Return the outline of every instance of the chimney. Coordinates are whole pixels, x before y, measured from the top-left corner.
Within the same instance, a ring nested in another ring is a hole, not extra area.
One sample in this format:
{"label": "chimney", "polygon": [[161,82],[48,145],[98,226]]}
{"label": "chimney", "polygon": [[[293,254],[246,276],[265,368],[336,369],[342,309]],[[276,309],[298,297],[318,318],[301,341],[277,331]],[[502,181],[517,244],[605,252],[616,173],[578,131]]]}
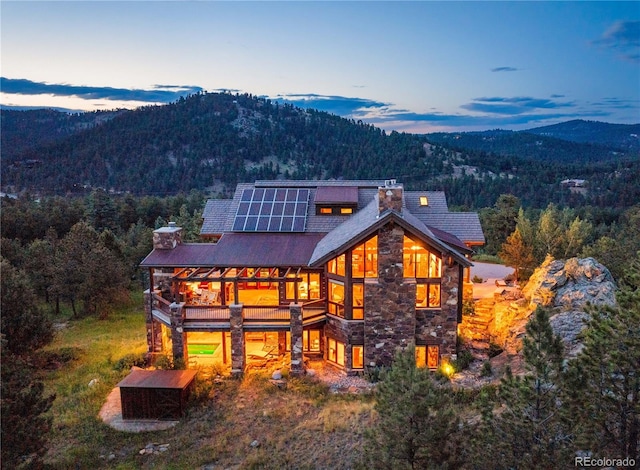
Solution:
{"label": "chimney", "polygon": [[177,226],[175,222],[169,222],[167,227],[161,227],[153,232],[153,249],[168,250],[174,249],[178,245],[182,244],[182,228]]}
{"label": "chimney", "polygon": [[402,184],[398,184],[394,178],[389,180],[385,180],[385,187],[378,187],[379,215],[388,210],[392,210],[400,213],[402,212],[403,196],[403,188]]}

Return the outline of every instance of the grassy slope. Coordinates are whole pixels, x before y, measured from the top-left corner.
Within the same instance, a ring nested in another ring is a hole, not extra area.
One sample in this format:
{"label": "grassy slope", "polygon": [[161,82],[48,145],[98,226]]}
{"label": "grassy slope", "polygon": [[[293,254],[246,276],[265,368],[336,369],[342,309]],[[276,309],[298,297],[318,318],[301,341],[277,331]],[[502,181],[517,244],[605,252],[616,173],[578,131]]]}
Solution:
{"label": "grassy slope", "polygon": [[[370,397],[337,396],[329,394],[325,386],[305,380],[290,380],[287,390],[280,390],[272,386],[264,375],[249,375],[243,381],[227,380],[215,384],[211,379],[199,379],[187,416],[175,427],[167,431],[135,434],[115,431],[103,423],[97,416],[110,390],[128,373],[115,371],[114,365],[123,355],[146,351],[145,329],[140,299],[135,299],[130,306],[114,314],[107,320],[87,319],[70,323],[62,329],[49,349],[57,350],[68,347],[79,348],[80,358],[45,376],[48,390],[58,394],[52,409],[53,424],[46,461],[52,468],[155,468],[159,469],[216,468],[352,468],[359,458],[364,430],[371,420],[373,403]],[[151,442],[169,444],[169,450],[161,454],[141,455],[137,452]],[[91,387],[87,384],[93,379],[98,379],[97,385]],[[259,442],[258,448],[250,445],[255,439]],[[204,377],[209,371],[203,370],[199,375]]]}

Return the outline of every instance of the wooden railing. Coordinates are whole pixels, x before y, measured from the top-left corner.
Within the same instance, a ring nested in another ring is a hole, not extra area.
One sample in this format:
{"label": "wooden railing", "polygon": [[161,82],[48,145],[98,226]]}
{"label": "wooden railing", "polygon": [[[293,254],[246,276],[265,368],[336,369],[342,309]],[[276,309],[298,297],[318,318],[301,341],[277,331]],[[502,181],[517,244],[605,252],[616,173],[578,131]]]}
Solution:
{"label": "wooden railing", "polygon": [[217,322],[217,321],[228,322],[230,319],[230,312],[228,306],[186,306],[184,309],[186,321],[193,320],[201,321],[202,320]]}
{"label": "wooden railing", "polygon": [[246,322],[275,322],[290,321],[290,311],[288,306],[270,307],[258,306],[243,307],[243,320]]}
{"label": "wooden railing", "polygon": [[[278,306],[243,306],[243,321],[247,323],[257,323],[286,322],[290,321],[290,309],[288,305],[282,305]],[[229,306],[209,305],[186,305],[182,307],[185,322],[194,321],[226,322],[230,322],[230,311]],[[304,322],[315,319],[320,319],[326,314],[326,303],[323,299],[304,304],[302,309]],[[152,308],[157,310],[170,317],[171,313],[171,302],[163,298],[157,293],[152,293]]]}

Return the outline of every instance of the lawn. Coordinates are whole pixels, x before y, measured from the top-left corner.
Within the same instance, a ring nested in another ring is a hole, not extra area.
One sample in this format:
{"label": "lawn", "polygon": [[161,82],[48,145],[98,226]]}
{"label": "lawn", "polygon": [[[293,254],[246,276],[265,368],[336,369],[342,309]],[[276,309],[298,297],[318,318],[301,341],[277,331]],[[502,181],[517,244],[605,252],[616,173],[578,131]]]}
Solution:
{"label": "lawn", "polygon": [[[47,350],[77,357],[44,375],[47,390],[57,394],[51,411],[53,423],[48,442],[47,465],[54,469],[85,468],[133,469],[144,468],[166,469],[283,468],[353,468],[359,460],[364,430],[371,421],[373,405],[372,397],[332,395],[324,385],[306,379],[290,380],[285,390],[273,386],[265,375],[249,374],[242,380],[214,380],[215,374],[212,370],[203,369],[199,371],[196,387],[186,415],[177,426],[169,430],[149,433],[127,433],[114,430],[99,420],[98,413],[109,393],[129,370],[116,370],[119,361],[129,355],[146,351],[146,336],[141,298],[135,298],[129,306],[113,314],[107,320],[87,319],[67,322]],[[148,443],[169,444],[167,452],[152,454],[139,454]]]}

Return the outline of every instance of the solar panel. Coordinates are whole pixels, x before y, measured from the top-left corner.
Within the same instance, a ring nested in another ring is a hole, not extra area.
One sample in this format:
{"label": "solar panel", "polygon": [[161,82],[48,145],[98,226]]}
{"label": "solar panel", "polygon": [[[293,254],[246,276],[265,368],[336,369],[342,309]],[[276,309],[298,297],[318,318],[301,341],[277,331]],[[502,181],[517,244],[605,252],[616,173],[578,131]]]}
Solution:
{"label": "solar panel", "polygon": [[252,188],[243,190],[233,224],[233,231],[254,232],[305,232],[306,218],[310,193],[310,189],[286,188]]}

